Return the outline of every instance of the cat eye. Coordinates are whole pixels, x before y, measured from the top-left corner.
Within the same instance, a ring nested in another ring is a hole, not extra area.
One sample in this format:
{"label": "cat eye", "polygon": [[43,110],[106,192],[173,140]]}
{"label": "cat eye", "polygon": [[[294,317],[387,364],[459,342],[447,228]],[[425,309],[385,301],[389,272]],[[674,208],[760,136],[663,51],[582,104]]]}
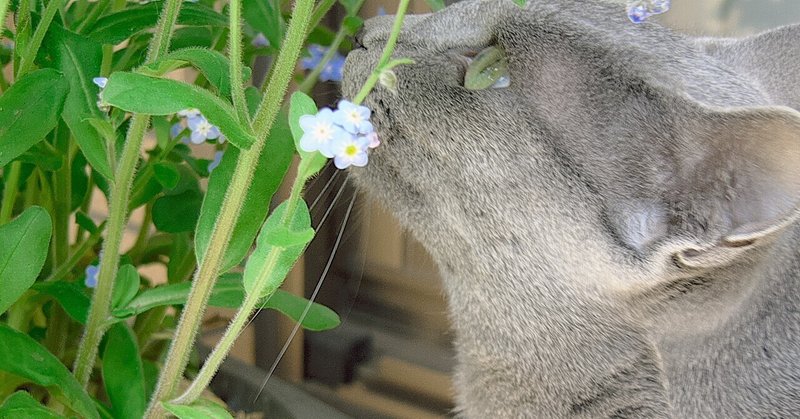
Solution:
{"label": "cat eye", "polygon": [[510,84],[510,78],[508,70],[508,61],[505,52],[496,46],[491,46],[486,48],[472,58],[467,69],[464,82],[464,87],[471,90],[482,90],[490,88],[507,88]]}

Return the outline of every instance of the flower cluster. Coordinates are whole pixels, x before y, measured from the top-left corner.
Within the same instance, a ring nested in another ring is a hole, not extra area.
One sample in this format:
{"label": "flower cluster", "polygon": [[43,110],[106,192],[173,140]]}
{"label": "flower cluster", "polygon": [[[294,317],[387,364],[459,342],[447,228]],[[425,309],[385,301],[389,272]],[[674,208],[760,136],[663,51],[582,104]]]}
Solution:
{"label": "flower cluster", "polygon": [[201,113],[197,108],[190,108],[178,112],[177,115],[181,117],[181,121],[173,125],[170,133],[174,139],[187,127],[191,130],[190,139],[191,143],[196,144],[200,144],[208,140],[216,140],[220,143],[225,143],[225,138],[217,126],[211,124]]}
{"label": "flower cluster", "polygon": [[650,17],[650,16],[665,13],[670,9],[671,4],[671,0],[634,0],[628,2],[628,16],[633,23],[642,23]]}
{"label": "flower cluster", "polygon": [[336,112],[327,107],[322,109],[315,115],[306,115],[300,118],[299,123],[304,133],[300,141],[299,145],[302,150],[308,152],[318,151],[326,157],[333,158],[337,168],[342,169],[352,166],[363,167],[368,163],[368,150],[377,147],[380,142],[372,124],[369,120],[372,112],[366,107],[356,105],[343,99],[338,105]]}
{"label": "flower cluster", "polygon": [[[343,68],[345,61],[345,57],[337,52],[334,56],[325,66],[322,70],[319,77],[321,81],[341,81],[343,76]],[[310,45],[308,49],[310,56],[302,59],[300,65],[303,70],[312,70],[320,64],[324,55],[328,52],[328,48],[316,44],[314,45]]]}

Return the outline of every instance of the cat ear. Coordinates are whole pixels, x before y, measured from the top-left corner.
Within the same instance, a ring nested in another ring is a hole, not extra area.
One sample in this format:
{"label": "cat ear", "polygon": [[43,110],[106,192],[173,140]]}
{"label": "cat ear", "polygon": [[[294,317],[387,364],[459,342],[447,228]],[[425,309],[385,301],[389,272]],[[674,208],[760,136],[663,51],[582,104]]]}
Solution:
{"label": "cat ear", "polygon": [[708,54],[724,63],[740,73],[752,79],[777,103],[800,110],[800,70],[800,41],[800,25],[790,25],[749,37],[740,39],[698,38],[697,42]]}
{"label": "cat ear", "polygon": [[679,263],[688,267],[711,267],[729,264],[757,245],[774,237],[785,228],[800,218],[800,113],[788,107],[773,107],[721,109],[695,105],[695,115],[699,116],[684,126],[684,135],[688,144],[682,151],[676,174],[678,189],[691,195],[688,199],[702,204],[694,204],[722,225],[722,236],[708,247],[688,246],[674,254]]}

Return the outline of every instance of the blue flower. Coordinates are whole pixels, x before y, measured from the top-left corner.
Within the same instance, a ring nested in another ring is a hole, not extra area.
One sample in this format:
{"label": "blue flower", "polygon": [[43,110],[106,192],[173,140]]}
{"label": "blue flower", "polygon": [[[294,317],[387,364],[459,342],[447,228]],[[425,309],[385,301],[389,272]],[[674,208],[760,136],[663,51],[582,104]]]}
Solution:
{"label": "blue flower", "polygon": [[178,115],[182,117],[189,118],[193,118],[197,116],[201,115],[200,110],[196,108],[188,108],[190,109],[185,109],[177,112]]}
{"label": "blue flower", "polygon": [[[343,68],[345,61],[345,57],[339,53],[337,51],[332,59],[327,63],[320,73],[320,81],[341,81],[343,76]],[[303,70],[312,70],[318,66],[319,66],[324,56],[328,52],[328,48],[315,44],[309,46],[308,49],[310,56],[302,59],[300,65]]]}
{"label": "blue flower", "polygon": [[259,33],[251,40],[251,45],[255,47],[262,48],[268,47],[271,45],[270,44],[269,40],[265,37],[263,33]]}
{"label": "blue flower", "polygon": [[671,4],[671,0],[636,0],[628,2],[628,17],[633,23],[640,24],[647,20],[650,16],[665,13],[670,9]]}
{"label": "blue flower", "polygon": [[170,129],[170,138],[173,139],[177,138],[183,131],[185,128],[182,122],[178,122],[178,123],[173,124]]}
{"label": "blue flower", "polygon": [[334,114],[334,121],[350,133],[355,134],[368,134],[374,130],[373,126],[369,120],[371,115],[370,109],[364,106],[356,105],[346,100],[341,100],[337,106],[337,110]]}
{"label": "blue flower", "polygon": [[207,169],[209,173],[209,174],[217,167],[218,167],[224,154],[224,151],[216,151],[213,159],[208,165]]}
{"label": "blue flower", "polygon": [[99,270],[98,266],[94,265],[88,265],[85,270],[85,278],[84,282],[86,287],[91,288],[95,288],[97,285],[97,277]]}
{"label": "blue flower", "polygon": [[191,142],[195,144],[200,144],[209,139],[217,139],[221,134],[219,128],[209,123],[207,119],[201,115],[198,115],[194,117],[188,118],[188,125],[192,132],[190,138]]}
{"label": "blue flower", "polygon": [[368,156],[367,152],[371,140],[363,136],[350,135],[349,138],[337,140],[333,145],[334,159],[334,163],[337,168],[344,169],[350,166],[363,167],[368,163]]}
{"label": "blue flower", "polygon": [[105,77],[94,77],[92,80],[94,84],[101,88],[99,89],[104,89],[107,83],[108,79]]}
{"label": "blue flower", "polygon": [[310,152],[318,151],[326,157],[330,158],[334,156],[331,146],[339,140],[345,139],[350,136],[341,126],[337,125],[334,116],[334,112],[328,108],[323,108],[315,116],[309,115],[302,116],[298,122],[304,133],[298,145],[303,151]]}

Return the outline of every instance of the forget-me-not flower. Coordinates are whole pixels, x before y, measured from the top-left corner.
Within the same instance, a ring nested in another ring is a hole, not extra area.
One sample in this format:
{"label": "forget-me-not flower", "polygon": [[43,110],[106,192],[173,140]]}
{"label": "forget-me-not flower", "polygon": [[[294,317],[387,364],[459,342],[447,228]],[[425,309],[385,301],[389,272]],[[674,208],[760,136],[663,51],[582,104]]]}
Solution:
{"label": "forget-me-not flower", "polygon": [[[339,53],[336,52],[332,59],[327,63],[320,73],[319,77],[321,81],[341,81],[343,76],[343,68],[345,61],[345,57]],[[302,58],[300,65],[303,70],[312,70],[320,64],[324,56],[328,52],[328,48],[313,44],[308,47],[309,57]]]}
{"label": "forget-me-not flower", "polygon": [[628,17],[632,22],[637,24],[642,23],[647,20],[650,16],[665,13],[670,9],[671,1],[669,0],[634,0],[628,2]]}
{"label": "forget-me-not flower", "polygon": [[193,118],[198,116],[201,114],[199,109],[195,108],[189,108],[177,112],[177,116],[178,115],[185,118]]}
{"label": "forget-me-not flower", "polygon": [[365,138],[369,141],[368,146],[368,148],[373,149],[378,147],[381,143],[377,133],[373,131],[365,136]]}
{"label": "forget-me-not flower", "polygon": [[96,84],[100,89],[104,89],[107,83],[108,79],[105,77],[94,77],[92,80],[94,84]]}
{"label": "forget-me-not flower", "polygon": [[99,109],[103,112],[107,112],[110,110],[110,106],[103,101],[102,94],[108,80],[106,77],[94,77],[91,81],[100,88],[100,92],[98,94],[98,99],[96,103]]}
{"label": "forget-me-not flower", "polygon": [[191,142],[195,144],[200,144],[209,139],[217,139],[221,134],[219,128],[211,124],[206,118],[200,115],[188,119],[188,125],[192,132],[190,138]]}
{"label": "forget-me-not flower", "polygon": [[336,123],[333,110],[327,108],[323,108],[315,115],[305,115],[300,118],[299,124],[304,133],[299,143],[300,148],[304,151],[309,152],[320,151],[325,157],[332,158],[334,154],[331,148],[334,143],[345,139],[350,136],[343,128]]}
{"label": "forget-me-not flower", "polygon": [[262,48],[270,46],[270,42],[269,41],[265,36],[264,34],[259,32],[251,41],[251,45],[255,47]]}
{"label": "forget-me-not flower", "polygon": [[358,167],[366,166],[368,162],[368,156],[367,151],[371,140],[363,136],[350,135],[347,139],[336,141],[333,146],[334,158],[334,163],[337,168],[344,169],[352,165]]}
{"label": "forget-me-not flower", "polygon": [[346,100],[341,100],[338,104],[336,113],[334,111],[334,121],[352,134],[368,134],[374,130],[373,126],[369,120],[371,113],[370,109],[364,106],[356,105]]}
{"label": "forget-me-not flower", "polygon": [[207,169],[209,173],[209,174],[217,167],[218,167],[224,154],[224,151],[216,151],[213,159],[208,165]]}
{"label": "forget-me-not flower", "polygon": [[170,129],[170,138],[173,139],[177,138],[183,131],[185,127],[182,122],[178,122],[174,124],[173,124]]}
{"label": "forget-me-not flower", "polygon": [[99,267],[95,265],[88,265],[85,270],[85,278],[84,282],[86,287],[91,288],[95,288],[97,285],[97,276],[99,271]]}

